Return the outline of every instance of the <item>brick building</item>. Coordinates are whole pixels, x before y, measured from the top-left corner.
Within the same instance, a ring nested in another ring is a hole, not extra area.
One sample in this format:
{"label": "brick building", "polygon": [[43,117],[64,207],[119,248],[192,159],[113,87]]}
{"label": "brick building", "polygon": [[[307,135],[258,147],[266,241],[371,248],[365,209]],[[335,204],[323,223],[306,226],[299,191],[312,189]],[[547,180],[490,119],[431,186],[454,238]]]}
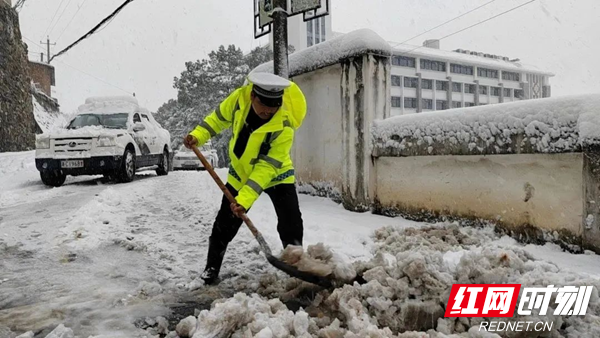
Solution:
{"label": "brick building", "polygon": [[34,84],[39,90],[43,92],[47,95],[51,97],[52,92],[51,87],[55,85],[55,70],[53,66],[49,64],[29,60],[29,70],[30,76]]}

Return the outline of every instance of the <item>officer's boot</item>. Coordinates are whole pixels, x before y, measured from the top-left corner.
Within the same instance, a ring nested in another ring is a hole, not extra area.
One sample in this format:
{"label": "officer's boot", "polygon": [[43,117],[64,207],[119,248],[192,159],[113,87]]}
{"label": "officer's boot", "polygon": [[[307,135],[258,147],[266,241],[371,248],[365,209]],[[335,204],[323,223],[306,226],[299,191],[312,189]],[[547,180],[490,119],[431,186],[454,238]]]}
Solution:
{"label": "officer's boot", "polygon": [[209,248],[206,267],[200,278],[203,279],[206,284],[209,285],[213,284],[217,280],[223,260],[227,247],[227,245],[217,240],[211,238],[209,241]]}

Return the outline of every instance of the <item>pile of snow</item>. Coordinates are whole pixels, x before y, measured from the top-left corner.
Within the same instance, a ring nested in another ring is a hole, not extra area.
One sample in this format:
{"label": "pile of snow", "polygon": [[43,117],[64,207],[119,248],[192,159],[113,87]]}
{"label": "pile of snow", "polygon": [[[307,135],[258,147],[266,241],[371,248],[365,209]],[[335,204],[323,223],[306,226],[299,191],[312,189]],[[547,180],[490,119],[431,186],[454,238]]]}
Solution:
{"label": "pile of snow", "polygon": [[[536,152],[549,153],[577,151],[582,146],[600,143],[600,94],[542,99],[443,111],[404,115],[374,122],[373,133],[374,147],[381,152],[392,150],[401,151],[415,147],[429,147],[429,152],[433,154],[446,152],[444,145],[449,147],[464,145],[473,153],[482,152],[486,149],[495,148],[497,152],[517,153],[525,146]],[[513,144],[513,139],[521,134],[523,141],[519,144]]]}
{"label": "pile of snow", "polygon": [[149,114],[148,110],[139,106],[137,99],[135,97],[125,96],[109,96],[105,97],[95,97],[87,98],[84,104],[78,107],[78,113],[92,113],[100,114],[105,113],[109,114],[138,112],[142,113]]}
{"label": "pile of snow", "polygon": [[[370,52],[375,54],[389,56],[391,51],[390,46],[385,40],[372,30],[368,29],[360,29],[313,46],[299,52],[294,53],[289,56],[289,68],[290,76],[297,75],[338,63],[339,61],[360,55]],[[254,69],[253,72],[273,72],[273,61],[261,65]]]}
{"label": "pile of snow", "polygon": [[322,243],[313,245],[309,245],[305,253],[301,246],[288,245],[283,251],[280,258],[285,263],[294,266],[300,271],[306,272],[323,277],[329,277],[338,282],[352,281],[356,276],[356,272],[352,266],[344,261],[340,256],[334,253]]}
{"label": "pile of snow", "polygon": [[[593,278],[559,270],[555,265],[536,260],[523,249],[498,247],[495,243],[496,236],[491,227],[483,229],[461,228],[453,224],[440,227],[401,230],[389,227],[378,230],[374,235],[376,242],[375,256],[369,262],[354,262],[354,267],[366,280],[365,284],[348,284],[333,290],[314,289],[316,295],[309,305],[293,313],[284,304],[289,294],[299,295],[302,291],[310,288],[308,284],[273,278],[267,281],[263,276],[259,290],[251,295],[239,293],[232,298],[216,301],[210,310],[203,311],[196,317],[188,317],[185,324],[194,338],[207,337],[395,337],[463,337],[486,336],[478,331],[479,324],[493,318],[444,318],[444,308],[447,304],[452,284],[500,284],[504,283],[519,284],[529,287],[545,287],[549,285],[592,285],[600,288],[600,281]],[[554,300],[550,304],[549,314],[542,316],[536,313],[515,320],[553,322],[552,332],[546,332],[547,337],[563,335],[573,337],[600,335],[600,324],[596,319],[600,312],[600,299],[594,290],[586,316],[553,316]],[[514,332],[499,332],[500,337],[513,337]]]}
{"label": "pile of snow", "polygon": [[68,117],[59,111],[58,106],[52,98],[32,86],[32,98],[34,118],[43,132],[47,132],[51,130],[65,126],[68,122]]}

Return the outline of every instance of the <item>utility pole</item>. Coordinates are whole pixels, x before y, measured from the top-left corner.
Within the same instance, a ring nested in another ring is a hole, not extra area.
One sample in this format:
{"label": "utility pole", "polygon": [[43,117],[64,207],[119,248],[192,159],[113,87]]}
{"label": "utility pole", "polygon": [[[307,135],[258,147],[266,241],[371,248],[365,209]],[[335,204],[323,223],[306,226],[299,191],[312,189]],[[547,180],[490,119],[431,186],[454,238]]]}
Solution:
{"label": "utility pole", "polygon": [[[40,42],[40,44],[46,44],[47,46],[47,63],[50,64],[51,57],[50,50],[50,46],[52,45],[56,45],[56,43],[51,44],[50,41],[49,36],[47,36],[47,42]],[[42,57],[43,59],[43,56]]]}
{"label": "utility pole", "polygon": [[287,10],[287,0],[274,0],[274,10],[272,15],[273,21],[273,41],[274,63],[274,74],[287,79],[289,78],[288,45],[288,32],[287,21],[288,17]]}

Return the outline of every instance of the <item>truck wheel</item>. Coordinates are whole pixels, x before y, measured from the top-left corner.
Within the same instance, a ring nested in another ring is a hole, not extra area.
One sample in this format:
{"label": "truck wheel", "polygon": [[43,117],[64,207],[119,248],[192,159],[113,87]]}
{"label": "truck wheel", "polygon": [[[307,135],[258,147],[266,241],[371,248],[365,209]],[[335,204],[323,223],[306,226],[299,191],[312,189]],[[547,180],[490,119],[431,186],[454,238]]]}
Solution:
{"label": "truck wheel", "polygon": [[55,187],[60,187],[65,182],[66,178],[66,174],[65,174],[60,170],[56,170],[54,171],[46,171],[40,172],[41,179],[44,184],[48,186]]}
{"label": "truck wheel", "polygon": [[164,151],[162,155],[161,161],[157,169],[156,170],[157,175],[160,176],[168,175],[169,167],[169,155],[167,150],[164,150]]}
{"label": "truck wheel", "polygon": [[123,156],[122,161],[120,168],[116,172],[116,178],[118,182],[126,183],[133,181],[135,177],[136,167],[136,161],[134,152],[128,149],[126,149]]}

